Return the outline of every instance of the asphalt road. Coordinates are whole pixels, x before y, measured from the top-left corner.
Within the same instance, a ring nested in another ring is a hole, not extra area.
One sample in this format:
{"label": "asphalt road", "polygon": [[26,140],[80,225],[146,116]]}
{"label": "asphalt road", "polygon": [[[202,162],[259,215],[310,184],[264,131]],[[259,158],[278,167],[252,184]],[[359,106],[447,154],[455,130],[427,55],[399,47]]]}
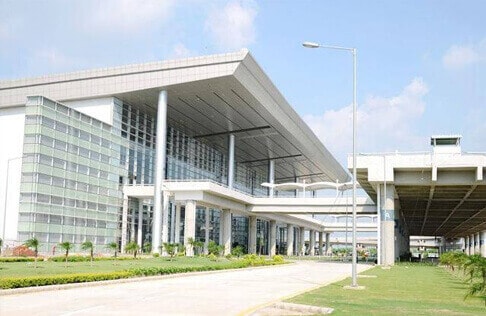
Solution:
{"label": "asphalt road", "polygon": [[[338,263],[322,263],[310,261],[302,261],[295,264],[269,267],[193,275],[185,275],[173,278],[164,278],[98,286],[88,286],[76,288],[0,296],[0,315],[145,315],[238,315],[249,311],[254,307],[268,303],[350,276],[351,268],[350,264]],[[371,266],[358,265],[358,272],[365,270]]]}

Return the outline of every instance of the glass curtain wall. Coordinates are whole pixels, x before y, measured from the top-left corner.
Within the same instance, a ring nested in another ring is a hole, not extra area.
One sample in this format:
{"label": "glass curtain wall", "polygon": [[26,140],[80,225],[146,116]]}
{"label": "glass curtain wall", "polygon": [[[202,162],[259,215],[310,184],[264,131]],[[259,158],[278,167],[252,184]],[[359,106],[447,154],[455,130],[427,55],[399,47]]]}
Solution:
{"label": "glass curtain wall", "polygon": [[68,241],[75,244],[75,251],[80,251],[79,245],[87,240],[96,244],[99,252],[105,244],[116,240],[119,235],[118,229],[119,213],[122,201],[122,195],[119,189],[119,178],[125,175],[118,159],[122,140],[113,130],[111,126],[63,105],[43,97],[29,97],[26,105],[22,173],[18,235],[18,240],[22,241],[35,236],[39,241],[43,252],[54,252],[59,242]]}

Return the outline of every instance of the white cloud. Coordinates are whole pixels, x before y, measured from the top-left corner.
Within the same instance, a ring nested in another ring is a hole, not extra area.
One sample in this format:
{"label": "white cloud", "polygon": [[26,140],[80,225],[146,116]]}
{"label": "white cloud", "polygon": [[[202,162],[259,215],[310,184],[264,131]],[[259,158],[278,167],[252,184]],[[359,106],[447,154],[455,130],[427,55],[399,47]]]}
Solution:
{"label": "white cloud", "polygon": [[213,38],[217,46],[222,49],[229,50],[239,49],[246,47],[254,42],[256,37],[256,32],[254,23],[257,13],[257,7],[253,1],[231,1],[224,6],[224,8],[213,8],[210,12],[207,18],[205,28]]}
{"label": "white cloud", "polygon": [[169,58],[173,58],[177,59],[182,58],[186,58],[195,55],[195,53],[189,49],[182,43],[178,43],[174,45],[172,52]]}
{"label": "white cloud", "polygon": [[442,60],[445,67],[449,69],[459,69],[475,63],[481,62],[486,60],[486,38],[477,44],[473,45],[454,45],[449,48],[444,55]]}
{"label": "white cloud", "polygon": [[150,27],[155,23],[159,23],[163,22],[170,16],[172,8],[175,2],[174,0],[105,0],[101,1],[96,1],[92,2],[86,20],[81,22],[85,28],[98,32],[105,31],[120,32],[120,31],[133,33],[138,32]]}
{"label": "white cloud", "polygon": [[[414,124],[424,113],[426,105],[423,98],[428,92],[428,88],[422,78],[415,78],[397,95],[389,98],[377,96],[369,96],[363,104],[358,105],[358,132],[357,146],[358,152],[390,151],[397,149],[418,148],[422,147],[424,139],[416,134],[414,130]],[[351,153],[352,149],[352,104],[339,109],[326,111],[321,115],[307,115],[303,118],[325,145],[343,162],[346,154]]]}

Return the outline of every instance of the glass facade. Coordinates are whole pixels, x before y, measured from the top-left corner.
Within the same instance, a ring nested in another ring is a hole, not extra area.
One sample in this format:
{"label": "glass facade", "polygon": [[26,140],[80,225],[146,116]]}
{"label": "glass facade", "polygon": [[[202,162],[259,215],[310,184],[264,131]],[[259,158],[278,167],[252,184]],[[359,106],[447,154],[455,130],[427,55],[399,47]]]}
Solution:
{"label": "glass facade", "polygon": [[63,241],[73,242],[78,247],[83,241],[91,241],[97,245],[103,245],[116,239],[118,235],[118,225],[122,196],[119,186],[119,178],[125,176],[124,168],[120,168],[119,155],[122,139],[113,131],[111,126],[63,105],[43,97],[29,97],[26,105],[26,109],[20,201],[18,240],[23,241],[34,236],[38,239],[43,247],[42,251],[54,251],[57,244]]}
{"label": "glass facade", "polygon": [[[119,243],[122,231],[122,185],[153,185],[155,170],[156,123],[154,114],[135,107],[113,98],[113,126],[66,106],[43,97],[28,97],[26,109],[20,201],[18,240],[23,241],[34,236],[39,239],[43,252],[54,251],[59,242],[68,241],[75,244],[75,251],[80,251],[81,242],[91,241],[98,246],[97,251],[101,251],[107,243],[114,241]],[[228,160],[227,153],[215,148],[203,139],[195,139],[169,126],[167,132],[166,179],[178,181],[210,181],[225,185],[227,181]],[[267,180],[267,166],[236,163],[234,188],[249,195],[258,196],[267,196],[267,189],[259,185]],[[232,246],[242,245],[247,252],[249,221],[247,217],[232,214]],[[138,232],[139,199],[129,198],[126,240],[136,240]],[[151,198],[143,201],[142,242],[151,242],[153,204]],[[262,220],[257,220],[257,253],[267,254],[269,249],[269,222]],[[209,238],[219,243],[220,235],[220,210],[209,208],[210,222]],[[196,213],[196,240],[205,241],[205,208],[198,205]],[[180,231],[180,244],[184,239],[184,207],[182,207]],[[169,231],[173,231],[172,206],[172,200],[169,204]],[[279,248],[283,247],[284,239],[280,238]]]}

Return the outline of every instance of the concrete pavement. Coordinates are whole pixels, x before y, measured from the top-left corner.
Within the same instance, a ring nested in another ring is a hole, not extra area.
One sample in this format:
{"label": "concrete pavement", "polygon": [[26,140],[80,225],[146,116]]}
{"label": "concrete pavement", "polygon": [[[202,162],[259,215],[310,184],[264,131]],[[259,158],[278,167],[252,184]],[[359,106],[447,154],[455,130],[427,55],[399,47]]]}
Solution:
{"label": "concrete pavement", "polygon": [[[249,311],[254,307],[266,304],[349,276],[351,269],[350,264],[336,263],[323,263],[312,261],[300,261],[295,264],[194,275],[186,275],[176,278],[140,281],[136,282],[85,287],[0,296],[0,315],[135,315],[236,315]],[[371,266],[358,265],[358,272],[364,271]]]}

